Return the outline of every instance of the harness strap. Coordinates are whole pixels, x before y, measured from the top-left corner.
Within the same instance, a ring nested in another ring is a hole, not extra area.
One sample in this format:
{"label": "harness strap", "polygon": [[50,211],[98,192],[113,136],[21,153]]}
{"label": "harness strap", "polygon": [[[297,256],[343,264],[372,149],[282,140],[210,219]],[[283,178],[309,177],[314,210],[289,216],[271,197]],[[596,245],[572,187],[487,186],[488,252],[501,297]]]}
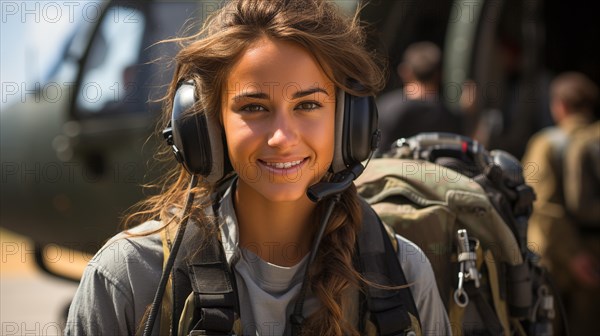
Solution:
{"label": "harness strap", "polygon": [[[172,276],[173,284],[173,294],[172,335],[178,335],[179,329],[179,321],[189,296],[193,293],[193,304],[195,308],[193,315],[198,316],[198,322],[191,328],[190,335],[229,335],[234,329],[234,325],[239,312],[239,307],[234,274],[227,261],[223,247],[218,238],[218,227],[214,221],[207,219],[200,224],[191,220],[182,244],[182,249],[176,259]],[[213,212],[218,217],[221,196],[219,192],[214,199]],[[205,232],[199,225],[213,225]]]}
{"label": "harness strap", "polygon": [[[466,304],[473,305],[478,313],[485,327],[486,331],[485,335],[500,336],[505,336],[509,334],[507,315],[508,311],[505,303],[500,304],[501,296],[500,284],[498,280],[499,272],[491,251],[484,251],[478,242],[474,252],[476,259],[476,269],[480,273],[484,263],[488,266],[489,278],[494,304],[493,308],[483,295],[481,288],[478,288],[475,281],[467,281],[461,286],[466,293],[468,299],[465,303],[465,306],[460,306],[455,300],[454,297],[450,299],[449,308],[449,313],[450,323],[461,327],[454,334],[459,335],[471,334],[472,330],[463,330],[467,325],[463,324]],[[488,263],[488,258],[492,261]]]}
{"label": "harness strap", "polygon": [[[187,251],[193,251],[191,255],[182,253],[178,257],[173,275],[173,310],[173,318],[178,319],[182,314],[187,298],[186,293],[194,293],[193,299],[199,321],[193,326],[192,330],[210,331],[211,334],[230,334],[233,327],[238,309],[234,277],[227,263],[221,244],[214,236],[203,241],[198,234],[199,229],[195,223],[188,228],[189,233],[183,242],[191,249]],[[172,335],[178,335],[179,321],[172,321]]]}
{"label": "harness strap", "polygon": [[200,319],[193,329],[204,330],[208,330],[225,334],[229,334],[233,328],[233,324],[235,320],[236,297],[233,286],[232,275],[229,270],[224,253],[220,253],[220,245],[216,238],[211,238],[211,243],[206,245],[188,264],[189,271],[194,298],[196,305],[200,310]]}
{"label": "harness strap", "polygon": [[[362,273],[368,281],[385,286],[402,286],[408,284],[391,242],[382,222],[375,213],[366,203],[362,202],[363,222],[363,227],[358,237],[358,243],[359,261]],[[367,296],[367,304],[371,319],[382,336],[395,335],[404,335],[407,331],[412,331],[412,320],[409,313],[418,319],[418,312],[409,288],[405,287],[393,290],[367,286],[366,290]]]}
{"label": "harness strap", "polygon": [[453,296],[451,293],[449,300],[448,315],[451,327],[453,326],[452,334],[455,336],[461,336],[464,334],[463,329],[463,323],[465,312],[465,308],[461,307],[454,302]]}
{"label": "harness strap", "polygon": [[476,288],[473,282],[467,282],[464,286],[465,290],[469,296],[470,300],[474,303],[477,310],[487,330],[490,335],[499,336],[504,335],[504,331],[502,326],[496,314],[493,309],[485,299],[482,294],[480,290]]}
{"label": "harness strap", "polygon": [[507,301],[511,317],[522,318],[528,318],[533,302],[533,287],[529,262],[525,261],[521,264],[517,265],[508,265],[506,266],[508,284],[510,289],[507,293]]}
{"label": "harness strap", "polygon": [[[172,277],[169,277],[161,305],[160,326],[160,335],[167,335],[170,333],[171,321],[172,317],[171,317],[173,302],[172,281]],[[170,254],[171,243],[169,237],[168,230],[171,228],[165,228],[161,233],[161,237],[163,249],[163,269],[165,268]]]}
{"label": "harness strap", "polygon": [[233,328],[235,319],[236,299],[234,288],[233,276],[230,271],[221,245],[215,237],[211,237],[210,242],[203,246],[198,254],[197,252],[188,262],[188,265],[192,288],[194,293],[195,306],[200,308],[200,319],[193,329],[202,330],[208,330],[225,334],[229,334]]}
{"label": "harness strap", "polygon": [[187,297],[192,290],[190,281],[188,276],[188,272],[185,260],[187,259],[189,251],[193,249],[193,247],[189,246],[188,238],[191,236],[195,236],[198,231],[197,223],[191,221],[188,225],[186,234],[175,262],[171,276],[172,284],[173,299],[171,329],[171,335],[179,335],[179,318],[182,314]]}

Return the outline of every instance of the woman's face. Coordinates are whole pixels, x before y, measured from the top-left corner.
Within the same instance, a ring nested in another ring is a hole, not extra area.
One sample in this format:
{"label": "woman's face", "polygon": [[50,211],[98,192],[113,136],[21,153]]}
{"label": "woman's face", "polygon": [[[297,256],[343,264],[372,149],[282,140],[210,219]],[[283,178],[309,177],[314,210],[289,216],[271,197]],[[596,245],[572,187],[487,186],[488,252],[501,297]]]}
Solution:
{"label": "woman's face", "polygon": [[335,96],[335,88],[311,54],[295,43],[264,38],[249,47],[233,67],[226,82],[222,113],[222,118],[231,161],[240,178],[238,188],[261,196],[271,201],[294,201],[304,197],[308,187],[321,179],[331,164],[334,150]]}

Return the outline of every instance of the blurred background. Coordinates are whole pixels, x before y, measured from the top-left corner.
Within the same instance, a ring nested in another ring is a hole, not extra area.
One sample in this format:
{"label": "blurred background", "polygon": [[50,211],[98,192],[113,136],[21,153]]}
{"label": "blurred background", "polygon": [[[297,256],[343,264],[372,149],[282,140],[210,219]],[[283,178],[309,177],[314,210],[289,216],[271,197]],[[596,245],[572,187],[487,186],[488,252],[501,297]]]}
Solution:
{"label": "blurred background", "polygon": [[[0,316],[2,335],[57,334],[62,327],[64,312],[76,288],[78,279],[87,259],[111,236],[120,230],[119,224],[127,208],[145,196],[142,184],[151,182],[161,173],[152,157],[162,140],[154,128],[161,108],[159,101],[171,76],[171,59],[178,48],[173,44],[155,42],[186,34],[184,26],[193,31],[221,4],[216,1],[13,1],[1,0],[0,5],[1,80],[0,145],[1,153],[0,228],[2,255],[0,282],[2,302]],[[379,100],[381,119],[410,95],[432,98],[456,125],[455,131],[474,138],[490,149],[501,148],[522,159],[530,136],[542,129],[555,124],[550,107],[549,85],[555,76],[566,71],[578,71],[600,84],[600,22],[597,18],[599,6],[596,2],[545,0],[446,1],[440,0],[371,0],[363,10],[361,18],[370,24],[370,45],[387,59],[390,80]],[[434,84],[421,92],[405,69],[409,47],[425,40],[439,50]],[[344,9],[351,11],[356,7],[356,0],[337,0]],[[441,130],[439,123],[423,130]],[[594,118],[599,118],[596,104]]]}

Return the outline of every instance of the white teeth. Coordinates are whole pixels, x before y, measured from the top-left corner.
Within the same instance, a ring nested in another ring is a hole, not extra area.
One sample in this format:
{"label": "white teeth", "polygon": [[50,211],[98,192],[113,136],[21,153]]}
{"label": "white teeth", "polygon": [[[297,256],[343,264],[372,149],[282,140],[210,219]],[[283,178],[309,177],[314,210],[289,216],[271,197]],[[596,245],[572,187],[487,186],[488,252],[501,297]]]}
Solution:
{"label": "white teeth", "polygon": [[281,163],[277,162],[278,163],[270,162],[266,162],[265,161],[266,165],[281,169],[287,169],[297,165],[301,163],[304,160],[297,160],[299,161],[294,161]]}

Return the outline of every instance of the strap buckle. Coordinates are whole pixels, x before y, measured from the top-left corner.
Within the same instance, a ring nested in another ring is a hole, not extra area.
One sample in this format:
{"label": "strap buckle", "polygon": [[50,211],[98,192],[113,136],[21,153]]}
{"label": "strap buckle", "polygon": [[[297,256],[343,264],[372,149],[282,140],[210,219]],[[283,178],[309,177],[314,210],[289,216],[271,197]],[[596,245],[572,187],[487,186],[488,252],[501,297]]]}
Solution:
{"label": "strap buckle", "polygon": [[538,298],[532,310],[531,317],[531,321],[536,321],[539,319],[547,319],[551,320],[555,318],[554,297],[547,285],[541,285],[538,290]]}

